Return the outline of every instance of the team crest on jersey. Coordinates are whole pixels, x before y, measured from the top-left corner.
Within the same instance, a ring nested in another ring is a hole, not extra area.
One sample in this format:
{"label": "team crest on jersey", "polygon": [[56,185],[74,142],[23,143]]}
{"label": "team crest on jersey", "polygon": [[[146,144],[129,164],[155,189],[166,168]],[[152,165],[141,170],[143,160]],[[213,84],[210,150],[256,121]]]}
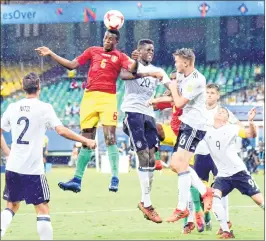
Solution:
{"label": "team crest on jersey", "polygon": [[137,147],[140,148],[142,147],[142,145],[141,141],[138,141],[136,144]]}
{"label": "team crest on jersey", "polygon": [[189,92],[192,92],[193,88],[193,85],[189,85],[187,88],[188,93]]}
{"label": "team crest on jersey", "polygon": [[115,63],[118,59],[118,57],[116,56],[112,56],[111,59],[111,61]]}

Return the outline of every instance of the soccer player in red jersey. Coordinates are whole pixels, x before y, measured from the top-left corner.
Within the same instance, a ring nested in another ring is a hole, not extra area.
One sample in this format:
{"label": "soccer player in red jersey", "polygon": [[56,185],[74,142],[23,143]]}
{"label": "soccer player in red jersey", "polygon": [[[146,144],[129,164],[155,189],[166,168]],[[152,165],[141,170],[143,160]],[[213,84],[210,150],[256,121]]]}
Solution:
{"label": "soccer player in red jersey", "polygon": [[[117,50],[116,47],[119,41],[120,35],[119,31],[115,30],[106,30],[103,41],[103,47],[97,46],[90,47],[84,51],[84,53],[71,61],[57,55],[48,48],[46,47],[40,47],[36,49],[40,56],[49,56],[61,65],[71,70],[85,64],[90,60],[90,65],[87,82],[80,108],[80,124],[82,132],[82,135],[90,139],[95,139],[97,125],[100,119],[103,126],[104,135],[112,172],[112,179],[108,190],[115,192],[118,190],[119,178],[118,180],[119,154],[116,142],[116,137],[115,133],[118,119],[117,114],[116,81],[122,68],[123,68],[135,74],[138,66],[137,62],[131,59],[125,54]],[[83,146],[80,151],[74,178],[67,182],[61,182],[58,184],[61,189],[76,192],[81,191],[81,181],[88,163],[93,155],[93,150]],[[133,59],[137,59],[138,54],[135,50],[132,54]]]}

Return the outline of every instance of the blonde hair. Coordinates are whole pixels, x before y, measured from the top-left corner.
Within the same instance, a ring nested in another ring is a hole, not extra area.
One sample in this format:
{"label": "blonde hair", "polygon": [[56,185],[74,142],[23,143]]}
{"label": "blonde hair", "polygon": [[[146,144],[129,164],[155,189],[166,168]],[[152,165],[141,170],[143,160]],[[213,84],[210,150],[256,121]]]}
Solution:
{"label": "blonde hair", "polygon": [[178,56],[185,59],[189,61],[189,62],[194,64],[195,60],[195,55],[193,50],[189,48],[180,48],[182,49],[177,49],[175,53],[173,54],[174,58],[176,56]]}

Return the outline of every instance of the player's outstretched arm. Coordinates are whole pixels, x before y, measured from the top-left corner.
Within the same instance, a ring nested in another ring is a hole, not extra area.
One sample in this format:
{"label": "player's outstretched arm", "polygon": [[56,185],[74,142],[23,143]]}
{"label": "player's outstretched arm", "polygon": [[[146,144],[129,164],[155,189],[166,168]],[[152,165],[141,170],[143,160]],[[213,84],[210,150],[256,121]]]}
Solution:
{"label": "player's outstretched arm", "polygon": [[256,127],[253,121],[256,115],[256,108],[252,108],[249,112],[248,115],[249,127],[244,129],[245,128],[241,128],[239,132],[239,136],[243,138],[255,138],[257,136],[257,132]]}
{"label": "player's outstretched arm", "polygon": [[59,56],[56,54],[51,50],[47,47],[43,46],[44,47],[39,47],[34,50],[41,56],[50,56],[58,63],[66,68],[70,70],[76,69],[79,65],[78,61],[75,59],[71,61]]}
{"label": "player's outstretched arm", "polygon": [[96,142],[94,140],[90,139],[88,139],[78,134],[77,134],[71,130],[65,127],[60,125],[61,126],[56,126],[56,128],[55,129],[58,134],[68,139],[73,140],[79,142],[80,142],[84,145],[92,149],[95,149],[96,147]]}
{"label": "player's outstretched arm", "polygon": [[9,156],[10,152],[10,150],[8,146],[9,145],[7,145],[2,132],[2,128],[1,130],[1,148],[5,155],[5,156]]}

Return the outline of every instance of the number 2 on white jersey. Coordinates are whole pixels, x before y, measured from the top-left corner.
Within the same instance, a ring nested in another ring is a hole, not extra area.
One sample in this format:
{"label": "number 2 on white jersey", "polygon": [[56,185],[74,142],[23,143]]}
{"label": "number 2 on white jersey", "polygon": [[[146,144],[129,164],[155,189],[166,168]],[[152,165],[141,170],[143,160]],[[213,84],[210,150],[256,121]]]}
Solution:
{"label": "number 2 on white jersey", "polygon": [[23,144],[28,145],[29,143],[29,141],[23,141],[22,139],[26,132],[29,126],[29,120],[28,118],[23,116],[24,117],[20,117],[17,122],[18,125],[20,125],[23,120],[25,122],[25,126],[18,138],[17,140],[17,144]]}

